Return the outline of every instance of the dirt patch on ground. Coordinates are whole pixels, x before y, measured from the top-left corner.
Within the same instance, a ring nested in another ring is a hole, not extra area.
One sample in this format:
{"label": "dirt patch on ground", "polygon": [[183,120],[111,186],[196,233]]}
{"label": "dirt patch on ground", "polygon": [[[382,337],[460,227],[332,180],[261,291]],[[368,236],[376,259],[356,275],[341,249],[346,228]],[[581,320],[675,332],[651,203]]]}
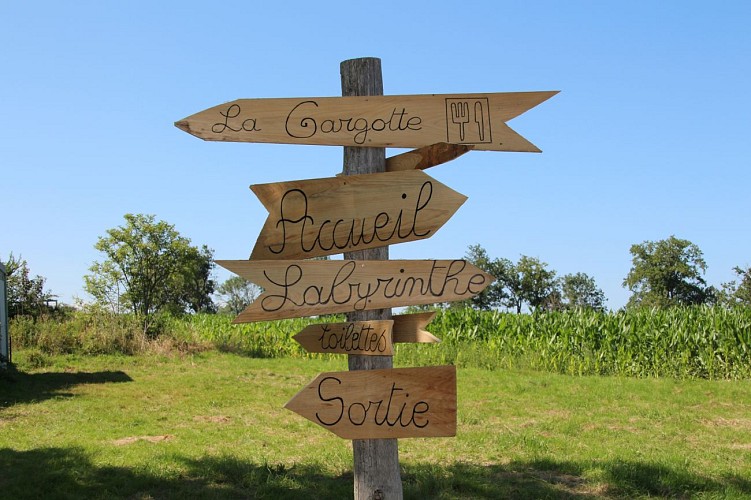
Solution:
{"label": "dirt patch on ground", "polygon": [[740,429],[751,429],[751,419],[745,418],[721,418],[717,418],[709,420],[704,420],[703,423],[708,426],[715,427],[730,427]]}
{"label": "dirt patch on ground", "polygon": [[218,415],[213,416],[196,416],[192,419],[197,422],[210,423],[219,423],[223,424],[228,423],[232,420],[229,416]]}
{"label": "dirt patch on ground", "polygon": [[157,436],[138,436],[122,438],[112,442],[117,446],[121,446],[130,444],[134,443],[138,441],[145,441],[155,443],[163,442],[172,440],[175,437],[172,435],[161,435]]}

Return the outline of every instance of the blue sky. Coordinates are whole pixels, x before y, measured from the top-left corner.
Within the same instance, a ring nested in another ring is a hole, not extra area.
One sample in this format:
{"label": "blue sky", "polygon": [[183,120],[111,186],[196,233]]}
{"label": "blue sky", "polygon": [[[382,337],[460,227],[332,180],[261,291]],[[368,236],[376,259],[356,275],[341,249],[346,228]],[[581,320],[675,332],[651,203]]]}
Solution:
{"label": "blue sky", "polygon": [[[101,255],[92,247],[105,230],[122,224],[125,213],[156,214],[197,245],[208,244],[220,260],[248,257],[267,213],[248,188],[250,184],[331,176],[342,170],[341,147],[248,144],[203,142],[177,129],[172,123],[203,109],[238,98],[340,96],[339,64],[342,60],[373,55],[382,59],[385,94],[415,94],[561,90],[560,94],[508,123],[542,150],[542,154],[473,152],[427,173],[470,198],[432,239],[391,246],[391,258],[459,258],[470,244],[481,243],[492,257],[538,256],[560,275],[582,271],[594,277],[613,309],[624,305],[630,293],[620,285],[631,267],[630,245],[675,235],[698,244],[708,265],[706,281],[717,286],[733,278],[732,267],[751,265],[750,197],[751,65],[751,1],[510,2],[380,2],[361,8],[357,2],[139,1],[5,2],[0,31],[2,118],[0,122],[0,259],[21,255],[65,303],[85,295],[82,276]],[[231,275],[217,270],[219,281]]]}

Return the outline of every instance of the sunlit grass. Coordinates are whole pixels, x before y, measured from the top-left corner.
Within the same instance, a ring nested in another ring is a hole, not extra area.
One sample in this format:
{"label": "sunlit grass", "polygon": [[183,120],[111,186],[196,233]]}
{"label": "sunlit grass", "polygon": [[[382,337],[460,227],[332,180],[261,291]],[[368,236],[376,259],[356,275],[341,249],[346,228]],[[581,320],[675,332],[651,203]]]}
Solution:
{"label": "sunlit grass", "polygon": [[[344,498],[352,496],[351,444],[281,407],[319,372],[346,369],[345,357],[322,359],[258,359],[214,352],[164,356],[49,356],[43,369],[30,366],[26,351],[16,352],[17,372],[0,376],[0,489],[7,498]],[[522,370],[462,368],[458,370],[458,432],[456,438],[400,439],[400,452],[406,498],[615,498],[660,497],[748,498],[751,494],[751,388],[747,382],[580,376],[576,377]]]}

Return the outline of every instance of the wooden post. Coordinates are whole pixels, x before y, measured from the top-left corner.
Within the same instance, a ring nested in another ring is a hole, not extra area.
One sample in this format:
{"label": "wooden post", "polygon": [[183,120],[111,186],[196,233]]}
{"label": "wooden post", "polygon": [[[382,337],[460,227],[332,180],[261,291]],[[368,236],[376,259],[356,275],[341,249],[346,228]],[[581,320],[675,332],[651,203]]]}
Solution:
{"label": "wooden post", "polygon": [[[369,439],[367,440],[353,440],[354,468],[354,499],[359,500],[401,499],[403,495],[399,464],[397,439]],[[341,62],[340,68],[343,96],[356,96],[383,95],[383,84],[380,58],[360,58]],[[348,175],[385,172],[385,148],[344,147],[343,174]],[[348,355],[349,370],[385,369],[393,367],[392,356],[374,356]],[[379,248],[344,253],[344,259],[365,260],[388,260],[388,246]],[[391,309],[376,310],[347,313],[347,321],[391,320]]]}

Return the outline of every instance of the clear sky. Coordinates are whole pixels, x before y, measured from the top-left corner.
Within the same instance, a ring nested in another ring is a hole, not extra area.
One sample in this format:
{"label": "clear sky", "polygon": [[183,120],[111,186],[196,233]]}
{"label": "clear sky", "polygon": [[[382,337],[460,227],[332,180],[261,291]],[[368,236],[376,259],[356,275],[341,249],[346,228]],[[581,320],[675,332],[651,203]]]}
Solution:
{"label": "clear sky", "polygon": [[[492,257],[538,256],[560,275],[582,271],[594,277],[613,309],[624,305],[630,294],[621,284],[631,266],[630,245],[675,236],[698,244],[708,265],[706,281],[717,286],[733,278],[732,267],[751,265],[749,170],[751,166],[751,2],[746,0],[714,2],[678,1],[370,2],[362,8],[358,2],[142,1],[38,1],[4,2],[0,32],[0,91],[2,107],[0,130],[0,259],[20,254],[63,302],[85,297],[82,277],[101,255],[92,247],[107,229],[122,225],[124,213],[156,214],[198,245],[207,244],[219,259],[247,259],[267,213],[248,188],[250,184],[332,176],[342,169],[341,147],[204,142],[175,128],[173,122],[209,107],[239,98],[341,96],[339,65],[345,59],[369,56],[382,58],[385,94],[469,93],[556,90],[562,93],[508,123],[544,153],[473,152],[427,173],[470,198],[432,239],[391,246],[391,258],[461,258],[470,244],[481,243]],[[232,275],[217,271],[220,282]]]}

